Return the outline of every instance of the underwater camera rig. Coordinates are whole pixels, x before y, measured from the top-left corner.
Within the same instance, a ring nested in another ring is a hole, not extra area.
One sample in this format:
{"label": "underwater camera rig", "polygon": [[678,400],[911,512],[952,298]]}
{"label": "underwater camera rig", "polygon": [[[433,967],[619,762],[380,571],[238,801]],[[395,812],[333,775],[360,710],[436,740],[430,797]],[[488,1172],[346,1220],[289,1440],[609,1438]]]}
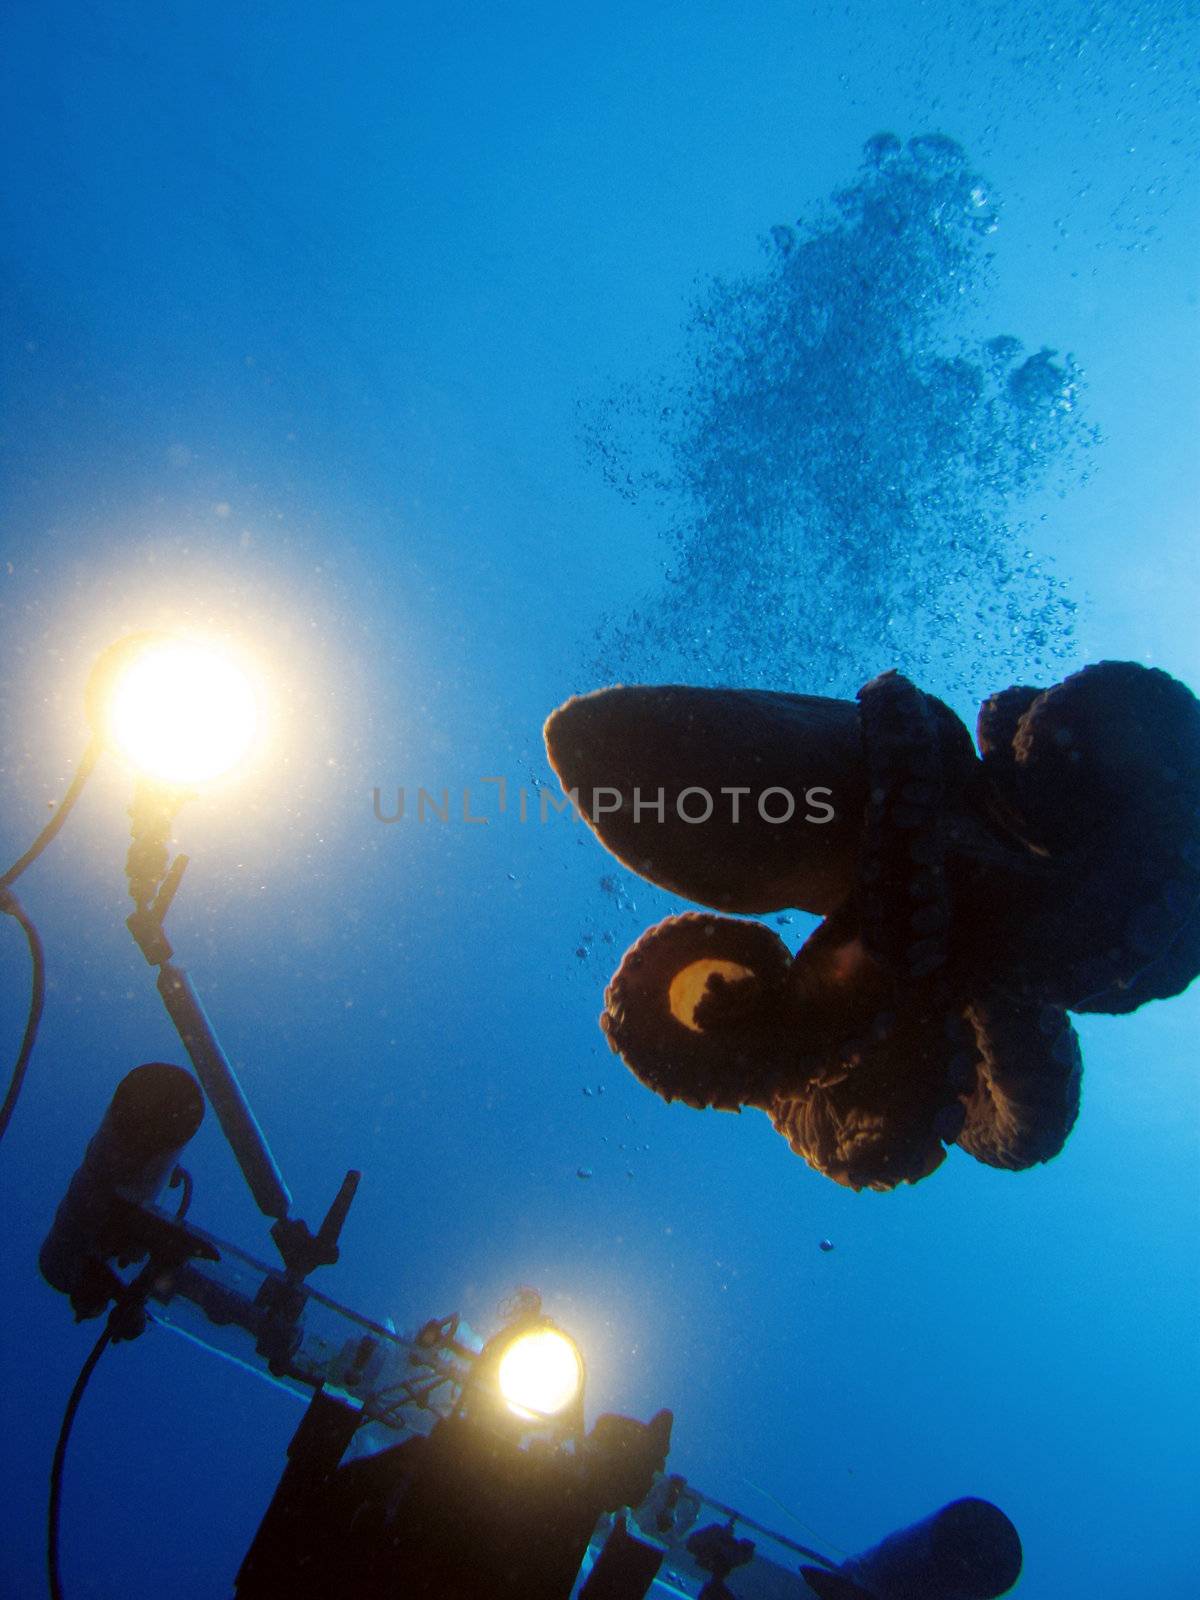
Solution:
{"label": "underwater camera rig", "polygon": [[[204,1115],[197,1081],[181,1067],[154,1061],[135,1068],[121,1081],[58,1210],[39,1257],[43,1277],[69,1299],[79,1320],[109,1313],[108,1340],[132,1339],[157,1322],[310,1398],[281,1481],[236,1579],[236,1600],[387,1600],[404,1595],[452,1600],[641,1600],[648,1595],[757,1600],[984,1600],[1010,1588],[1021,1567],[1020,1541],[1004,1514],[983,1501],[963,1500],[841,1567],[665,1473],[672,1418],[665,1410],[648,1422],[604,1414],[585,1432],[581,1386],[561,1413],[539,1414],[506,1400],[502,1371],[507,1354],[531,1336],[552,1328],[535,1291],[521,1290],[508,1305],[502,1330],[483,1346],[457,1316],[429,1322],[411,1337],[363,1316],[313,1288],[294,1264],[273,1267],[198,1228],[186,1215],[192,1187],[178,1161]],[[317,1254],[336,1254],[336,1226],[326,1222]],[[172,1209],[160,1204],[171,1186],[184,1196]],[[345,1215],[345,1185],[332,1215]]]}
{"label": "underwater camera rig", "polygon": [[[665,1410],[648,1422],[604,1414],[585,1432],[582,1385],[562,1412],[541,1414],[506,1400],[500,1373],[505,1355],[526,1337],[552,1327],[534,1290],[517,1293],[501,1331],[482,1347],[457,1316],[431,1321],[410,1337],[336,1302],[305,1281],[316,1267],[337,1262],[338,1238],[360,1176],[349,1172],[318,1231],[291,1217],[289,1193],[189,979],[174,962],[161,922],[186,865],[180,857],[152,898],[132,874],[138,907],[129,921],[200,1081],[178,1065],[154,1061],[123,1077],[58,1209],[38,1258],[45,1281],[68,1297],[78,1320],[109,1313],[108,1341],[136,1338],[153,1321],[310,1397],[279,1486],[236,1579],[236,1600],[377,1600],[411,1596],[442,1600],[639,1600],[649,1595],[758,1600],[984,1600],[1010,1588],[1021,1568],[1020,1540],[1005,1515],[982,1500],[962,1500],[842,1567],[665,1473],[672,1418]],[[274,1267],[198,1228],[188,1217],[193,1184],[179,1161],[205,1115],[202,1083],[270,1229],[281,1263]],[[174,1187],[182,1192],[177,1206],[162,1204]]]}
{"label": "underwater camera rig", "polygon": [[[291,1196],[233,1070],[163,928],[188,859],[169,860],[169,828],[186,791],[142,781],[135,794],[127,874],[135,908],[127,925],[157,977],[157,987],[195,1072],[164,1061],[144,1063],[122,1078],[61,1203],[38,1256],[45,1281],[68,1297],[78,1320],[107,1316],[68,1402],[51,1472],[48,1553],[50,1597],[61,1600],[58,1539],[63,1472],[71,1427],[91,1373],[108,1344],[138,1338],[152,1323],[167,1327],[307,1399],[280,1482],[234,1583],[236,1600],[642,1600],[992,1600],[1015,1584],[1021,1568],[1021,1543],[1007,1516],[984,1500],[962,1499],[841,1565],[740,1513],[666,1471],[673,1417],[663,1410],[648,1422],[607,1414],[585,1428],[582,1356],[543,1312],[537,1291],[521,1290],[505,1308],[502,1328],[483,1344],[457,1315],[431,1321],[409,1336],[352,1310],[310,1286],[310,1274],[339,1260],[339,1236],[360,1178],[349,1171],[316,1232],[292,1214]],[[208,1100],[269,1229],[280,1262],[271,1265],[197,1227],[190,1218],[193,1183],[179,1160],[202,1120]],[[0,1123],[6,1129],[31,1055],[44,995],[44,964],[37,932],[9,888],[60,829],[97,757],[92,745],[57,816],[0,882],[0,909],[19,921],[30,944],[34,974],[30,1018]],[[547,1399],[547,1376],[560,1385]]]}

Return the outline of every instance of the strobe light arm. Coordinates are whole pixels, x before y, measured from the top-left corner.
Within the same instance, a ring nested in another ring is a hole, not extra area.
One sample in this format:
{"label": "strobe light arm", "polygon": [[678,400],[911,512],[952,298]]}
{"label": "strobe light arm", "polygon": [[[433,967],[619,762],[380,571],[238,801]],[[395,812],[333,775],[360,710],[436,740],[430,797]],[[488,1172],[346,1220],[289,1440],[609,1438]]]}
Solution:
{"label": "strobe light arm", "polygon": [[229,1060],[223,1050],[186,971],[169,960],[160,965],[156,985],[225,1136],[232,1149],[257,1206],[264,1215],[280,1222],[288,1218],[292,1203],[291,1195]]}
{"label": "strobe light arm", "polygon": [[140,782],[131,808],[132,836],[126,871],[135,908],[126,923],[149,965],[158,968],[157,987],[259,1210],[274,1221],[270,1231],[291,1278],[300,1281],[318,1266],[334,1264],[338,1258],[338,1236],[360,1180],[359,1172],[348,1172],[319,1230],[314,1234],[302,1220],[291,1217],[292,1198],[260,1126],[186,971],[172,960],[174,952],[163,927],[164,918],[179,887],[188,858],[181,855],[169,864],[168,833],[184,792]]}

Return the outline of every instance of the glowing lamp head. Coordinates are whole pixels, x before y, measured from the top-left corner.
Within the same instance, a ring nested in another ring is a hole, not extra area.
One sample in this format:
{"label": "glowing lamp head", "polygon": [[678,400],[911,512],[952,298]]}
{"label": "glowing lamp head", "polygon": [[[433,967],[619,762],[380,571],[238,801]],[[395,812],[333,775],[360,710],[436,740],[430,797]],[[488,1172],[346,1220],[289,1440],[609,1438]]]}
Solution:
{"label": "glowing lamp head", "polygon": [[498,1383],[501,1395],[511,1411],[519,1417],[531,1420],[556,1416],[566,1410],[580,1396],[584,1378],[582,1358],[574,1342],[558,1328],[541,1325],[515,1335],[501,1356],[498,1368]]}
{"label": "glowing lamp head", "polygon": [[258,705],[254,687],[244,670],[220,649],[197,640],[143,634],[120,642],[99,658],[88,692],[89,712],[95,730],[144,777],[166,785],[187,787],[221,777],[239,762],[249,751],[258,729]]}

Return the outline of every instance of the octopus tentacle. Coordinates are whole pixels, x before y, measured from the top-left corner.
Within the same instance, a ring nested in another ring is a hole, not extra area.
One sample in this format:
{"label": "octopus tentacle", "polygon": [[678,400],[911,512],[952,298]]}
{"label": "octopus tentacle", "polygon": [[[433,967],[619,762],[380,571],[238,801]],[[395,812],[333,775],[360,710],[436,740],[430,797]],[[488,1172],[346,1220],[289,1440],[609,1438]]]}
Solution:
{"label": "octopus tentacle", "polygon": [[864,822],[860,870],[864,936],[873,953],[898,970],[919,978],[945,962],[950,915],[944,865],[946,843],[944,819],[966,784],[976,760],[968,732],[950,710],[894,671],[871,680],[859,693],[862,734],[870,787]]}
{"label": "octopus tentacle", "polygon": [[933,989],[907,1011],[889,1018],[841,1056],[845,1069],[835,1082],[824,1081],[798,1095],[781,1097],[769,1111],[776,1128],[812,1167],[845,1187],[888,1190],[903,1182],[915,1183],[935,1170],[964,1126],[963,1090],[977,1075],[977,1053],[973,1042],[945,996]]}
{"label": "octopus tentacle", "polygon": [[1144,829],[1173,831],[1193,813],[1200,774],[1200,704],[1188,688],[1162,671],[1130,662],[1104,661],[1082,669],[1036,697],[1019,718],[1012,740],[1018,806],[1042,846],[1053,854],[1076,855],[1094,841],[1110,849],[1116,838],[1138,847]]}
{"label": "octopus tentacle", "polygon": [[630,948],[606,990],[601,1026],[610,1044],[640,1080],[668,1101],[679,1099],[696,1108],[734,1110],[754,1099],[757,1086],[800,1057],[795,1035],[787,1025],[787,982],[793,958],[783,941],[761,923],[688,912],[654,925]]}
{"label": "octopus tentacle", "polygon": [[[1192,891],[1190,911],[1180,930],[1161,953],[1134,975],[1074,1004],[1071,1009],[1081,1013],[1128,1014],[1151,1000],[1170,998],[1184,991],[1200,970],[1200,899]],[[1172,881],[1162,893],[1169,909],[1175,911],[1188,892],[1188,885]],[[1134,930],[1143,939],[1148,937],[1150,930],[1144,923]]]}
{"label": "octopus tentacle", "polygon": [[1015,685],[991,695],[981,703],[976,725],[976,738],[984,764],[992,762],[999,771],[1011,764],[1013,757],[1013,742],[1019,723],[1032,704],[1045,692],[1043,688],[1020,685]]}
{"label": "octopus tentacle", "polygon": [[965,1100],[966,1121],[957,1143],[982,1163],[1017,1171],[1049,1160],[1060,1152],[1078,1116],[1083,1062],[1077,1036],[1065,1012],[1051,1005],[1015,1005],[1010,998],[993,995],[973,1002],[967,1011],[975,1032],[980,1061],[976,1084]]}
{"label": "octopus tentacle", "polygon": [[[1101,662],[1034,696],[1013,723],[1008,755],[984,758],[995,792],[1043,867],[1044,883],[1032,878],[1016,893],[1023,862],[1015,858],[1013,872],[980,875],[978,895],[966,897],[960,918],[964,956],[1001,983],[1070,1009],[1129,1011],[1146,999],[1178,993],[1200,972],[1200,941],[1194,929],[1200,910],[1200,701],[1168,674],[1129,662]],[[988,720],[991,734],[1007,719],[998,712]]]}

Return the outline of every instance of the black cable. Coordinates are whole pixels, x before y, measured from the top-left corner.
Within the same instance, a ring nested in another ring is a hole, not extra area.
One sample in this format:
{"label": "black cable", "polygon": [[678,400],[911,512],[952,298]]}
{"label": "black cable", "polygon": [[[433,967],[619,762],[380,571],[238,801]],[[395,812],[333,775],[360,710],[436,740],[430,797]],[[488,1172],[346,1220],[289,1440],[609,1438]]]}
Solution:
{"label": "black cable", "polygon": [[0,1113],[0,1140],[4,1136],[12,1117],[34,1047],[45,999],[45,958],[40,936],[14,895],[5,887],[0,887],[0,910],[14,918],[24,931],[29,946],[32,968],[30,1004],[22,1042]]}
{"label": "black cable", "polygon": [[90,1377],[113,1336],[111,1318],[86,1360],[75,1383],[63,1417],[51,1467],[47,1527],[47,1575],[51,1600],[63,1600],[59,1564],[59,1534],[63,1471],[69,1437],[78,1408]]}
{"label": "black cable", "polygon": [[182,1185],[182,1195],[174,1219],[177,1224],[182,1223],[186,1217],[190,1206],[193,1194],[193,1180],[189,1172],[181,1166],[176,1165],[169,1181],[169,1187],[174,1188]]}
{"label": "black cable", "polygon": [[55,813],[23,855],[0,877],[0,889],[8,888],[46,848],[58,833],[77,800],[103,749],[102,741],[94,737],[87,747],[65,795]]}
{"label": "black cable", "polygon": [[24,1036],[0,1112],[0,1140],[4,1137],[12,1117],[30,1061],[44,1005],[45,991],[45,959],[41,939],[10,887],[55,838],[76,803],[103,749],[102,741],[94,737],[86,748],[65,795],[56,812],[24,854],[0,877],[0,912],[10,915],[19,923],[26,935],[32,963],[31,997]]}

